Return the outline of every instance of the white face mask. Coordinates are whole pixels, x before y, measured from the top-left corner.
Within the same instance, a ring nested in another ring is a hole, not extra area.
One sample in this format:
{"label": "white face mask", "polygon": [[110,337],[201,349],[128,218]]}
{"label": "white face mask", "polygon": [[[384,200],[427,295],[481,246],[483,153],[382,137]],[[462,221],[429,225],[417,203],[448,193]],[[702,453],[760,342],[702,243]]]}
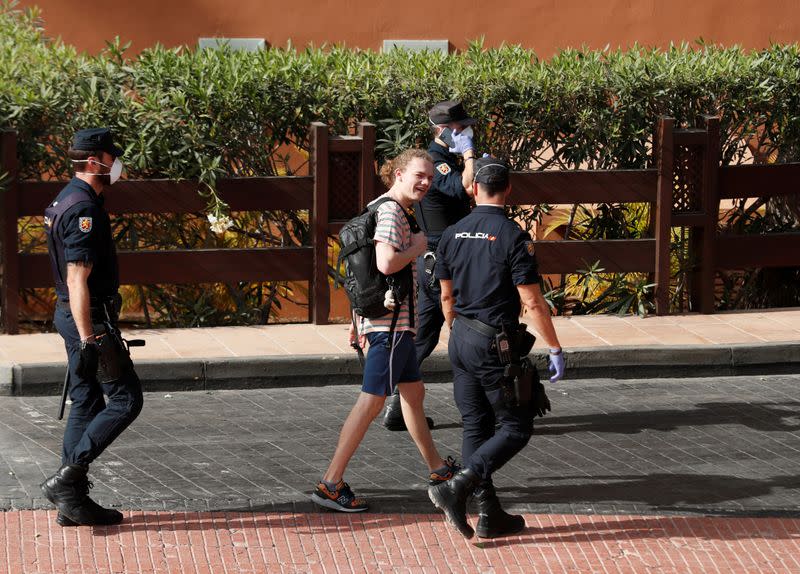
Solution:
{"label": "white face mask", "polygon": [[119,158],[115,158],[111,166],[109,166],[101,162],[94,160],[72,160],[75,162],[85,162],[92,161],[104,167],[109,167],[111,171],[107,174],[100,174],[85,172],[77,172],[75,173],[90,175],[108,175],[110,180],[110,185],[112,185],[118,181],[121,175],[124,166]]}

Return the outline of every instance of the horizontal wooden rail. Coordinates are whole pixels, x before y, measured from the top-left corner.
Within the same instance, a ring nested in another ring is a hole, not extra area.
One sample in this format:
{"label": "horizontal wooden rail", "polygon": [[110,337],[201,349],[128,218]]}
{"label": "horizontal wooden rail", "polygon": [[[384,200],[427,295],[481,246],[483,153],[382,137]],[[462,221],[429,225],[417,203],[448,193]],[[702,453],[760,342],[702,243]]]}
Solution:
{"label": "horizontal wooden rail", "polygon": [[715,264],[716,269],[738,269],[793,266],[800,266],[800,233],[775,233],[763,235],[722,235],[715,238],[716,253]]}
{"label": "horizontal wooden rail", "polygon": [[756,197],[767,197],[779,195],[793,195],[798,193],[800,182],[800,163],[789,163],[787,164],[724,166],[719,169],[719,196],[723,199],[730,199]]}
{"label": "horizontal wooden rail", "polygon": [[706,130],[701,128],[689,128],[687,129],[676,129],[673,134],[673,141],[675,146],[703,146],[706,142]]}
{"label": "horizontal wooden rail", "polygon": [[[549,204],[648,203],[659,206],[653,239],[534,242],[541,271],[547,274],[574,273],[598,262],[605,272],[653,272],[658,282],[659,312],[669,312],[670,264],[670,228],[681,227],[692,229],[694,255],[699,255],[692,297],[699,309],[713,310],[713,272],[717,269],[800,266],[800,233],[717,236],[716,226],[720,200],[798,194],[800,178],[800,163],[719,167],[718,118],[700,117],[702,128],[674,129],[674,120],[663,117],[659,124],[659,139],[654,146],[653,162],[660,169],[548,171],[512,172],[510,204],[523,205]],[[248,281],[310,281],[310,320],[320,324],[328,322],[329,306],[328,273],[328,237],[339,233],[346,213],[329,209],[331,186],[331,162],[352,161],[350,154],[359,155],[358,205],[362,205],[386,190],[374,170],[374,125],[360,124],[358,136],[331,136],[325,123],[312,124],[311,176],[230,178],[217,181],[217,194],[235,211],[309,210],[312,246],[257,249],[210,249],[119,252],[121,283],[126,284],[187,284]],[[1,170],[12,174],[11,182],[0,196],[0,247],[6,272],[0,284],[5,326],[10,333],[17,330],[19,289],[53,285],[47,254],[19,254],[16,218],[41,215],[66,182],[17,181],[16,134],[2,132],[0,139]],[[107,192],[105,207],[112,214],[157,213],[205,213],[206,205],[199,182],[162,180],[122,180]],[[673,157],[694,157],[694,169],[702,172],[696,212],[677,212],[674,205],[675,183],[682,177],[673,167]],[[684,145],[694,148],[691,156],[686,156]]]}
{"label": "horizontal wooden rail", "polygon": [[585,268],[597,261],[606,272],[652,272],[655,264],[655,251],[656,247],[654,239],[637,239],[633,240],[546,241],[535,241],[536,256],[541,273],[551,274],[572,273]]}
{"label": "horizontal wooden rail", "polygon": [[594,203],[656,202],[657,170],[623,170],[599,171],[562,171],[516,172],[511,173],[512,192],[509,201],[514,204],[529,205],[544,203],[555,204]]}
{"label": "horizontal wooden rail", "polygon": [[[211,249],[119,252],[120,279],[123,284],[188,284],[192,283],[283,280],[290,281],[306,281],[310,279],[313,266],[313,250],[309,247],[242,249]],[[54,284],[48,254],[20,254],[21,265],[20,284],[21,288],[49,287]]]}
{"label": "horizontal wooden rail", "polygon": [[[207,201],[198,194],[199,184],[194,181],[157,180],[126,180],[116,183],[106,194],[106,207],[109,212],[117,214],[134,213],[187,213],[204,212]],[[270,177],[234,178],[220,180],[217,185],[218,195],[229,204],[232,211],[306,210],[311,208],[313,201],[313,178],[307,176],[297,177]],[[42,215],[45,209],[65,185],[63,181],[42,182],[34,181],[19,181],[19,216],[31,216]]]}

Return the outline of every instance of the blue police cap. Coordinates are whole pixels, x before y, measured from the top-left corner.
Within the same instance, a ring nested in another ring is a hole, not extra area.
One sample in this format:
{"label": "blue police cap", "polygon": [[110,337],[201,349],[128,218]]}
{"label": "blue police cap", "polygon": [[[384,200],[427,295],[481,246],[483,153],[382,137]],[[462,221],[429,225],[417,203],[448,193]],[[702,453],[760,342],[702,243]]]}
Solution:
{"label": "blue police cap", "polygon": [[90,128],[77,131],[74,136],[71,148],[78,151],[103,151],[108,153],[116,158],[122,156],[124,150],[114,144],[112,131],[108,128],[101,127],[99,128]]}
{"label": "blue police cap", "polygon": [[505,187],[509,184],[509,167],[507,162],[502,159],[489,156],[480,158],[475,161],[474,172],[474,182]]}

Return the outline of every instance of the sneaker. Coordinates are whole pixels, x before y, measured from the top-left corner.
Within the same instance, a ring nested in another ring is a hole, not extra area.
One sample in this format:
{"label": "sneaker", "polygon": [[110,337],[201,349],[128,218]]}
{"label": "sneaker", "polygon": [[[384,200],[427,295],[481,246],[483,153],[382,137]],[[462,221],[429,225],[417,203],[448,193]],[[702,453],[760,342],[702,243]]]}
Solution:
{"label": "sneaker", "polygon": [[311,496],[311,500],[319,506],[333,510],[352,513],[365,511],[369,508],[367,502],[363,499],[357,498],[347,483],[341,479],[332,492],[323,482],[319,482],[314,492]]}
{"label": "sneaker", "polygon": [[449,455],[445,461],[445,466],[442,467],[431,472],[429,476],[429,485],[434,486],[450,479],[455,474],[461,470],[461,466],[451,457]]}

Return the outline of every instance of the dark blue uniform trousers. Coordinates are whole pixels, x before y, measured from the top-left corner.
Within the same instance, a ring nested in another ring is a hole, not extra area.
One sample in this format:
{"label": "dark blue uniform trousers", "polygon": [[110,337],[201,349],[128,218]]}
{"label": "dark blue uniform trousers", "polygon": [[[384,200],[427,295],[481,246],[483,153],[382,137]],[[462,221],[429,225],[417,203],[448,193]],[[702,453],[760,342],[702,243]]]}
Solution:
{"label": "dark blue uniform trousers", "polygon": [[[54,317],[55,327],[64,340],[68,358],[68,367],[70,372],[69,395],[72,401],[63,439],[62,464],[77,464],[87,466],[100,455],[139,414],[143,405],[142,387],[138,377],[132,368],[116,381],[100,385],[95,377],[81,378],[75,372],[80,357],[80,337],[68,306],[58,305]],[[107,404],[104,398],[104,394],[109,398]]]}
{"label": "dark blue uniform trousers", "polygon": [[434,289],[430,285],[430,276],[425,273],[424,257],[420,256],[417,260],[417,275],[418,287],[417,300],[418,322],[415,338],[415,345],[418,362],[420,365],[433,351],[438,344],[442,327],[444,323],[444,317],[441,307],[441,293],[437,281]]}
{"label": "dark blue uniform trousers", "polygon": [[463,427],[462,455],[464,466],[478,474],[484,482],[490,481],[493,473],[500,468],[525,447],[531,437],[533,426],[533,417],[529,408],[511,407],[504,399],[501,383],[504,369],[496,352],[492,347],[493,339],[472,330],[456,318],[454,322],[449,341],[449,357],[453,367],[455,401],[462,417]]}

